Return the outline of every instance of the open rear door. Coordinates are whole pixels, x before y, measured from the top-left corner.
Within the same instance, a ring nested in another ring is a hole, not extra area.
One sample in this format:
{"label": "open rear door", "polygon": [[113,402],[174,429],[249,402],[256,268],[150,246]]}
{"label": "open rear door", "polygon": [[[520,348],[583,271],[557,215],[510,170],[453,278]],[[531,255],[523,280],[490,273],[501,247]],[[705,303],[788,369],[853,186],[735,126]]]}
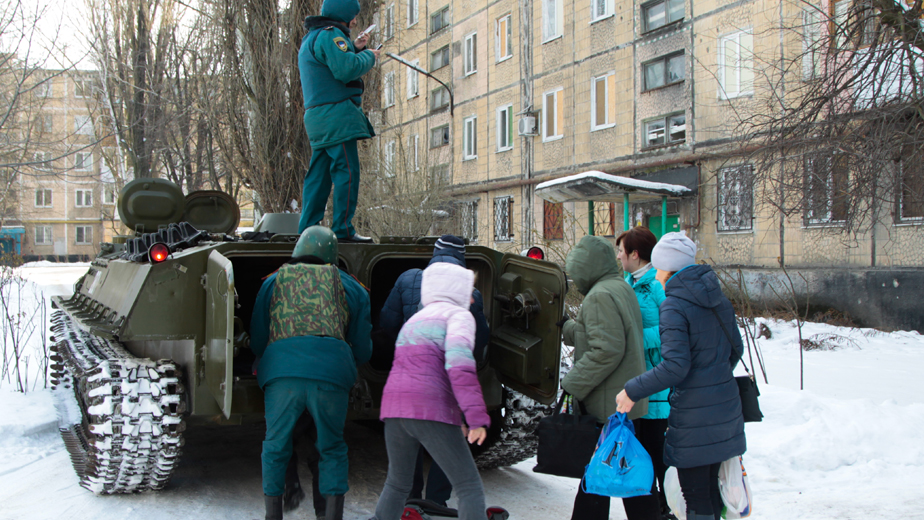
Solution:
{"label": "open rear door", "polygon": [[207,386],[217,402],[226,418],[230,417],[233,382],[232,376],[233,360],[233,327],[235,296],[232,262],[218,252],[212,251],[209,256],[207,269],[206,330],[205,346],[207,350],[205,362],[205,377]]}
{"label": "open rear door", "polygon": [[489,348],[491,365],[496,371],[501,382],[511,388],[547,405],[556,399],[559,381],[561,346],[561,332],[556,323],[563,316],[566,287],[565,275],[557,264],[536,260],[513,254],[505,254],[502,258],[495,283],[495,305],[501,314],[499,322],[496,315]]}

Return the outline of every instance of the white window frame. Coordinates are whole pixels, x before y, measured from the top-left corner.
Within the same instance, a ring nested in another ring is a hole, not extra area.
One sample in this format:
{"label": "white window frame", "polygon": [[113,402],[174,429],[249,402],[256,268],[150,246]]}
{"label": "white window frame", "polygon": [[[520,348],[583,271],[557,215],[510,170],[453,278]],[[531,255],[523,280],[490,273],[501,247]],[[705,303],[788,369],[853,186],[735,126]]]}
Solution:
{"label": "white window frame", "polygon": [[[613,5],[613,0],[590,0],[591,20],[591,24],[613,16],[614,12]],[[599,7],[603,7],[603,12],[600,11]]]}
{"label": "white window frame", "polygon": [[383,84],[383,108],[388,108],[395,105],[395,71],[390,71],[385,74]]}
{"label": "white window frame", "polygon": [[[609,78],[615,76],[615,71],[611,71],[603,75],[591,78],[591,131],[601,130],[611,128],[615,126],[615,121],[609,121],[610,112],[609,108],[613,102],[611,96],[614,94],[610,92],[609,85],[610,83]],[[606,108],[604,112],[606,120],[601,124],[597,119],[597,89],[601,79],[605,89],[604,97]]]}
{"label": "white window frame", "polygon": [[33,155],[33,168],[37,169],[46,170],[50,170],[53,168],[52,161],[52,152],[35,152]]}
{"label": "white window frame", "polygon": [[[513,57],[512,31],[511,26],[512,20],[512,16],[509,14],[501,17],[496,20],[495,35],[495,50],[496,62],[503,62]],[[506,45],[502,44],[506,41]]]}
{"label": "white window frame", "polygon": [[823,17],[820,8],[810,4],[803,7],[802,16],[803,25],[802,28],[802,43],[803,47],[802,64],[802,77],[803,81],[810,81],[821,77],[821,67],[824,54],[822,47],[822,29]]}
{"label": "white window frame", "polygon": [[472,32],[465,36],[463,46],[464,75],[469,76],[477,72],[477,32]]}
{"label": "white window frame", "polygon": [[395,4],[391,3],[385,8],[384,13],[383,41],[387,41],[394,37],[395,31]]}
{"label": "white window frame", "polygon": [[76,152],[74,155],[74,170],[81,171],[92,171],[93,167],[93,156],[91,152]]}
{"label": "white window frame", "polygon": [[[754,179],[753,167],[750,163],[736,166],[726,167],[719,170],[717,182],[717,233],[727,233],[754,232],[754,225],[753,185]],[[735,207],[740,210],[745,209],[748,213],[739,217],[739,226],[729,225],[729,207],[728,199],[730,195],[736,198],[739,202]]]}
{"label": "white window frame", "polygon": [[74,84],[74,97],[80,99],[91,97],[92,93],[92,85],[91,80],[86,79],[82,78],[73,78]]}
{"label": "white window frame", "polygon": [[[753,61],[753,40],[752,29],[743,30],[720,36],[718,42],[717,78],[718,82],[718,99],[724,100],[753,95],[754,72]],[[727,43],[734,43],[738,50],[733,70],[735,77],[731,79],[727,77],[725,64]],[[747,78],[741,76],[744,71],[750,71],[750,84],[747,84]],[[750,44],[750,49],[742,50],[742,43]],[[734,82],[734,88],[730,88],[729,80]]]}
{"label": "white window frame", "polygon": [[419,20],[419,0],[408,0],[407,5],[407,27],[411,27],[417,24]]}
{"label": "white window frame", "polygon": [[114,205],[117,200],[117,190],[115,184],[105,183],[107,184],[103,184],[101,202],[104,205]]}
{"label": "white window frame", "polygon": [[[543,109],[541,119],[541,130],[543,143],[558,140],[564,138],[563,129],[563,125],[558,116],[558,105],[562,103],[563,91],[563,87],[560,87],[543,93],[542,102]],[[555,114],[554,125],[554,133],[549,133],[549,114]],[[550,98],[554,100],[553,106],[550,111],[549,104]]]}
{"label": "white window frame", "polygon": [[[36,188],[34,195],[34,207],[41,208],[49,208],[53,207],[53,192],[51,189],[43,188]],[[41,205],[39,202],[39,194],[41,194]]]}
{"label": "white window frame", "polygon": [[[497,152],[502,152],[512,150],[514,146],[513,135],[513,104],[507,104],[497,108],[496,126],[497,142]],[[506,143],[504,140],[502,130],[506,128]]]}
{"label": "white window frame", "polygon": [[[831,225],[839,225],[845,223],[845,218],[835,218],[834,211],[838,196],[835,177],[839,172],[834,171],[839,165],[835,162],[836,157],[829,154],[819,154],[805,156],[803,160],[805,180],[805,208],[803,212],[803,225],[807,227]],[[811,186],[811,177],[815,177],[823,181],[825,193],[823,201],[814,201]],[[817,177],[814,164],[817,161],[823,161],[823,178]],[[822,209],[817,216],[814,212],[816,206]],[[847,176],[846,182],[850,183],[849,172],[843,175]]]}
{"label": "white window frame", "polygon": [[36,125],[40,126],[39,130],[42,132],[53,132],[53,123],[54,117],[50,114],[42,114],[35,117]]}
{"label": "white window frame", "polygon": [[76,115],[74,118],[74,130],[75,134],[80,135],[87,135],[91,136],[94,135],[92,116]]}
{"label": "white window frame", "polygon": [[[48,245],[53,244],[53,230],[52,226],[35,226],[33,235],[34,237],[34,243],[37,245]],[[39,240],[39,232],[41,229],[42,241]]]}
{"label": "white window frame", "polygon": [[[80,245],[89,245],[93,243],[93,226],[85,225],[79,225],[75,227],[75,244]],[[81,232],[83,236],[81,240]]]}
{"label": "white window frame", "polygon": [[396,174],[395,162],[396,154],[396,140],[391,140],[386,142],[383,150],[384,174],[386,178],[393,178]]}
{"label": "white window frame", "polygon": [[408,137],[408,160],[411,171],[419,171],[420,167],[419,160],[419,134],[415,134]]}
{"label": "white window frame", "polygon": [[[406,89],[407,99],[412,99],[419,96],[419,72],[407,66],[407,85]],[[416,59],[411,62],[412,64],[419,67],[420,59]]]}
{"label": "white window frame", "polygon": [[92,207],[93,205],[93,190],[83,189],[75,189],[75,207],[81,208]]}
{"label": "white window frame", "polygon": [[38,83],[33,90],[35,94],[35,96],[40,97],[47,98],[52,96],[53,87],[51,78],[46,78]]}
{"label": "white window frame", "polygon": [[542,0],[542,43],[547,43],[563,36],[563,4],[562,0]]}
{"label": "white window frame", "polygon": [[477,130],[477,116],[471,116],[463,120],[463,140],[462,147],[463,151],[462,160],[464,161],[478,159],[477,146],[478,145]]}

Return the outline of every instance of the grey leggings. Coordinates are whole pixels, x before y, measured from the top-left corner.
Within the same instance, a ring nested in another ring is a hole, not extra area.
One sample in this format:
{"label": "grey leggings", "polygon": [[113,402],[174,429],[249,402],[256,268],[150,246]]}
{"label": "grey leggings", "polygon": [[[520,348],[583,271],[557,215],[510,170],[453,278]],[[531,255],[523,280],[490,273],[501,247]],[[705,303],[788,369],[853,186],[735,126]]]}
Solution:
{"label": "grey leggings", "polygon": [[412,487],[417,455],[421,444],[446,474],[458,498],[460,520],[483,520],[486,516],[486,510],[483,485],[480,476],[460,427],[435,421],[393,418],[385,419],[385,437],[389,463],[386,481],[375,511],[375,520],[399,520]]}

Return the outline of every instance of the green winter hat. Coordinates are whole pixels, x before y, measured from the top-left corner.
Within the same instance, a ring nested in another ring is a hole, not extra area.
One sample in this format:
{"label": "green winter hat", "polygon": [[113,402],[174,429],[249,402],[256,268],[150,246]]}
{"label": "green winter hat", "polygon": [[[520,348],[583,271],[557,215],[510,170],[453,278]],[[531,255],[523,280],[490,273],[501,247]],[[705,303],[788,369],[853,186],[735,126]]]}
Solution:
{"label": "green winter hat", "polygon": [[321,16],[337,20],[347,24],[360,13],[360,5],[358,0],[324,0],[321,9]]}
{"label": "green winter hat", "polygon": [[293,250],[292,257],[295,258],[310,255],[317,257],[327,264],[338,265],[338,241],[336,236],[331,229],[320,225],[315,225],[304,230],[298,240]]}

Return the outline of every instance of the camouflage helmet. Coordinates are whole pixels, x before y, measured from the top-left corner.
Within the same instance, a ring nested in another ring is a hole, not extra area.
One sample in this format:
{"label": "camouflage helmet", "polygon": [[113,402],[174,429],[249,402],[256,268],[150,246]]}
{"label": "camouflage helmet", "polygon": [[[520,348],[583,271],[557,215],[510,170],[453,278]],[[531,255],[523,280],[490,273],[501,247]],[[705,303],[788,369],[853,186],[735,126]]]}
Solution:
{"label": "camouflage helmet", "polygon": [[318,225],[306,228],[301,234],[294,248],[292,258],[310,255],[320,258],[325,263],[334,265],[338,265],[338,239],[330,228]]}

